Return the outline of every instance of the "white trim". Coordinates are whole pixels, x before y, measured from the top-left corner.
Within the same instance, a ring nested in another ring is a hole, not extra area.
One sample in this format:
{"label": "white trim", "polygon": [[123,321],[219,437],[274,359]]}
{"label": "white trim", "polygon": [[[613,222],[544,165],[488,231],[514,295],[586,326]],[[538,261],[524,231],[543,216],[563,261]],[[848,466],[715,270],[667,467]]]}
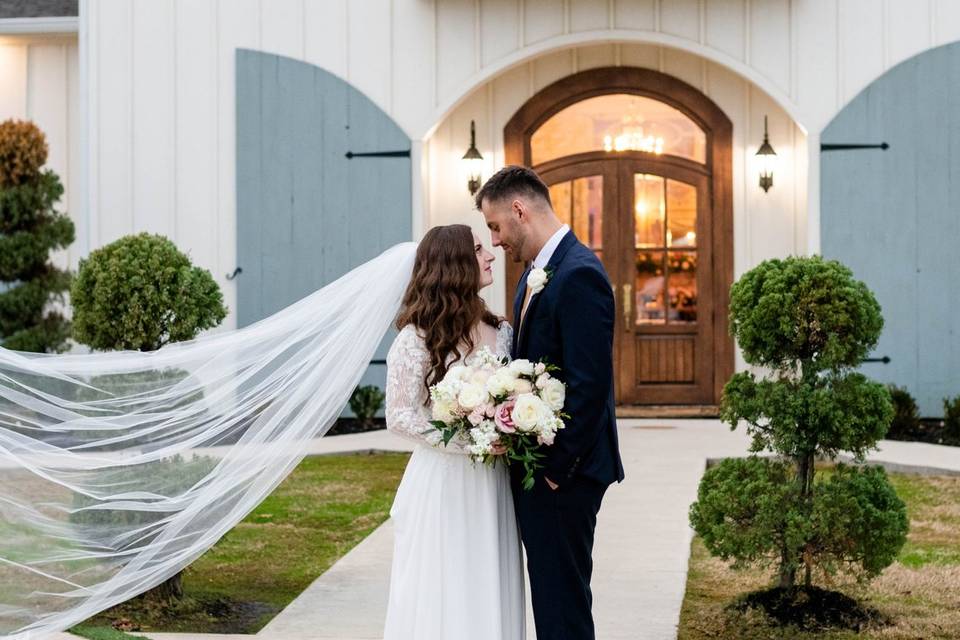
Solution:
{"label": "white trim", "polygon": [[46,17],[12,18],[0,19],[0,35],[39,34],[75,34],[79,32],[79,16],[66,16],[64,17]]}
{"label": "white trim", "polygon": [[820,132],[807,134],[808,155],[807,176],[806,186],[807,190],[807,255],[821,254],[821,216],[820,199],[821,181],[820,170],[821,154],[820,147],[821,143]]}
{"label": "white trim", "polygon": [[416,123],[416,130],[410,130],[401,125],[412,139],[427,139],[432,136],[437,127],[478,87],[510,69],[552,52],[592,44],[627,44],[631,43],[652,44],[680,49],[711,61],[739,75],[763,91],[787,113],[801,129],[805,135],[809,134],[813,119],[803,112],[784,90],[754,68],[728,54],[707,46],[676,36],[655,32],[635,30],[600,30],[580,32],[554,37],[515,51],[486,66],[482,71],[469,77],[456,89],[447,93],[447,97],[427,120]]}

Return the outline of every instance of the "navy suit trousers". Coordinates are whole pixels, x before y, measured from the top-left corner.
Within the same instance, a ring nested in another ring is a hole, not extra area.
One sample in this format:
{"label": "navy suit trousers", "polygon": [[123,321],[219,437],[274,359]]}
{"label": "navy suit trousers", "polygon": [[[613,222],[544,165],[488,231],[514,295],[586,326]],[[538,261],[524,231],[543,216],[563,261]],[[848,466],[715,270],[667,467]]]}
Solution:
{"label": "navy suit trousers", "polygon": [[527,557],[527,566],[538,640],[595,640],[592,612],[592,594],[590,586],[594,537],[597,516],[607,485],[579,474],[556,490],[551,490],[540,472],[536,474],[534,487],[528,491],[521,487],[522,471],[517,473],[519,465],[512,465],[511,470],[515,508]]}

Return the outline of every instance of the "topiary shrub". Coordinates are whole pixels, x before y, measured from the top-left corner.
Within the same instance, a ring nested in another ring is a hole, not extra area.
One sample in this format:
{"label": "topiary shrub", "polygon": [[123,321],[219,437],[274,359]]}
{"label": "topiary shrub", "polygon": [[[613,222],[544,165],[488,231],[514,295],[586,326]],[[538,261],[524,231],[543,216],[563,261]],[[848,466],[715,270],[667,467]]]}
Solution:
{"label": "topiary shrub", "polygon": [[382,407],[385,399],[385,395],[381,389],[375,385],[364,385],[356,388],[352,394],[349,403],[351,410],[360,421],[366,424],[369,424]]}
{"label": "topiary shrub", "polygon": [[[227,314],[219,287],[207,270],[192,266],[189,259],[168,239],[159,235],[141,233],[122,238],[93,252],[80,262],[79,272],[71,290],[74,313],[74,334],[77,340],[99,350],[156,350],[168,343],[194,339],[202,330],[218,325]],[[128,396],[173,386],[188,374],[177,368],[131,374],[94,376],[88,384],[115,395]],[[175,455],[172,460],[150,463],[162,465],[158,471],[170,479],[172,492],[187,488],[207,473],[214,463],[205,459],[186,461]],[[144,594],[146,598],[159,601],[182,598],[182,571]],[[148,511],[117,515],[111,511],[105,516],[86,515],[88,525],[93,523],[89,518],[127,518],[126,522],[151,523],[156,516]],[[153,435],[120,441],[119,446],[149,445]],[[109,436],[110,432],[87,432],[80,435],[89,440],[99,440]],[[131,467],[127,472],[133,482],[143,467]],[[179,405],[194,402],[200,398],[196,395],[180,399]]]}
{"label": "topiary shrub", "polygon": [[919,410],[916,401],[906,388],[888,384],[888,388],[894,408],[894,416],[886,436],[887,438],[900,440],[908,439],[918,432],[920,424]]}
{"label": "topiary shrub", "polygon": [[74,310],[74,336],[78,341],[100,350],[125,349],[147,351],[155,350],[167,343],[192,339],[201,331],[219,324],[227,314],[219,288],[208,270],[192,266],[189,259],[167,237],[145,233],[127,236],[94,251],[80,262],[78,275],[70,291]]}
{"label": "topiary shrub", "polygon": [[48,149],[44,134],[31,121],[9,120],[0,123],[0,281],[13,285],[0,294],[0,337],[5,348],[33,352],[62,352],[69,349],[70,323],[59,311],[44,311],[51,301],[65,302],[64,294],[70,288],[71,272],[55,267],[49,260],[49,252],[67,247],[75,240],[74,223],[64,214],[53,209],[63,194],[63,188],[55,172],[41,170],[47,159]]}
{"label": "topiary shrub", "polygon": [[762,379],[751,372],[736,373],[725,385],[720,406],[721,419],[735,429],[742,420],[752,438],[751,452],[770,451],[779,455],[779,461],[754,456],[743,460],[727,460],[706,472],[700,484],[697,501],[690,509],[690,523],[713,555],[734,560],[734,565],[776,564],[780,589],[794,589],[800,569],[804,569],[804,586],[811,589],[814,566],[829,574],[845,569],[863,580],[877,575],[892,562],[905,542],[908,525],[906,509],[881,469],[839,466],[826,482],[816,482],[815,460],[819,457],[834,458],[841,451],[850,452],[858,463],[886,432],[894,415],[889,389],[853,370],[876,344],[883,324],[878,303],[867,287],[839,262],[817,256],[767,260],[743,275],[731,288],[730,325],[748,363],[767,368]]}

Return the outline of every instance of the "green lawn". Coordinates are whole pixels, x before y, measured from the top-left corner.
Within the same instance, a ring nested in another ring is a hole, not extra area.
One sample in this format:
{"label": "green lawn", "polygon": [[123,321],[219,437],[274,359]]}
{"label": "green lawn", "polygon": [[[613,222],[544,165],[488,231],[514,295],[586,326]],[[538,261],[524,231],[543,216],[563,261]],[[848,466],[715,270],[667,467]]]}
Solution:
{"label": "green lawn", "polygon": [[679,640],[755,640],[774,638],[781,640],[944,640],[960,638],[960,485],[960,477],[933,476],[929,477],[890,473],[890,478],[901,498],[906,502],[910,519],[909,537],[896,562],[877,579],[863,588],[847,582],[822,586],[837,588],[875,608],[892,619],[892,625],[870,629],[860,633],[846,632],[815,633],[771,627],[761,616],[728,614],[724,607],[740,594],[771,586],[773,575],[754,570],[734,572],[722,561],[711,557],[699,537],[693,540],[686,593],[681,614]]}
{"label": "green lawn", "polygon": [[[386,520],[409,454],[379,454],[306,457],[270,496],[184,572],[185,601],[176,607],[151,606],[139,597],[101,613],[83,623],[85,627],[109,628],[114,619],[125,617],[137,623],[143,632],[155,631],[221,633],[256,633],[331,565]],[[112,640],[111,636],[90,635],[79,626],[70,630],[95,640]]]}

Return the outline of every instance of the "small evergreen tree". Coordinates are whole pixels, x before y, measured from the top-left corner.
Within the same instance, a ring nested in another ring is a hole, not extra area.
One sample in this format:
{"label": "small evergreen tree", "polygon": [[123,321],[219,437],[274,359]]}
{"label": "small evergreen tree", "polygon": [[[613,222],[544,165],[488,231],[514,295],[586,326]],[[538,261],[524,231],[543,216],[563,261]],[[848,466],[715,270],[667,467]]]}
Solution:
{"label": "small evergreen tree", "polygon": [[752,439],[751,452],[771,451],[779,455],[778,460],[754,456],[741,460],[727,460],[706,472],[690,514],[691,523],[711,553],[742,566],[757,563],[779,565],[779,587],[793,590],[802,567],[805,587],[811,587],[811,570],[815,565],[829,574],[843,568],[864,579],[876,576],[895,559],[906,538],[908,523],[905,506],[890,484],[882,468],[839,465],[826,481],[815,481],[815,458],[834,458],[841,451],[851,452],[858,463],[883,435],[894,418],[889,389],[853,370],[876,344],[883,324],[879,305],[870,290],[839,262],[815,256],[767,260],[741,277],[731,288],[730,327],[748,363],[766,368],[771,376],[760,379],[751,372],[738,372],[724,385],[720,418],[734,429],[743,420]]}
{"label": "small evergreen tree", "polygon": [[906,388],[891,384],[886,385],[890,392],[894,408],[894,417],[886,436],[890,439],[908,440],[915,437],[921,426],[919,411],[916,401]]}
{"label": "small evergreen tree", "polygon": [[8,120],[0,123],[0,281],[12,284],[9,289],[0,293],[0,339],[4,348],[35,352],[62,352],[69,349],[70,323],[59,311],[45,310],[49,302],[56,300],[64,303],[64,293],[70,288],[71,272],[55,267],[49,260],[49,252],[69,246],[75,239],[74,225],[66,215],[53,209],[65,191],[54,171],[41,169],[47,160],[48,148],[44,134],[30,121]]}
{"label": "small evergreen tree", "polygon": [[372,424],[373,420],[383,404],[385,397],[384,393],[377,385],[365,385],[356,387],[351,396],[349,403],[351,410],[359,421],[367,425]]}

